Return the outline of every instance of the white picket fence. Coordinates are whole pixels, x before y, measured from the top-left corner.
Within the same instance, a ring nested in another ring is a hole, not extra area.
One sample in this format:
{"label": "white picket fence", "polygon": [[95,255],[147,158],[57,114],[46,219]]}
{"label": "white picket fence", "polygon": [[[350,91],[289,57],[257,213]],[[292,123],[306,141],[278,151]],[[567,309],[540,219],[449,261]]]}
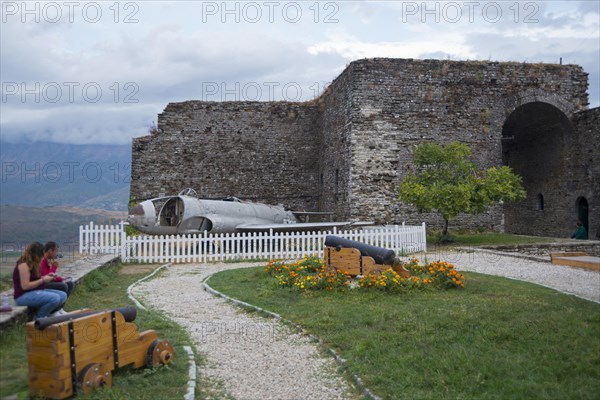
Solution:
{"label": "white picket fence", "polygon": [[255,259],[292,259],[301,258],[307,255],[322,254],[326,235],[334,235],[393,250],[398,254],[405,254],[426,251],[426,227],[424,222],[421,226],[398,225],[368,228],[360,230],[338,231],[335,227],[331,231],[311,232],[270,232],[222,234],[200,234],[157,236],[146,235],[126,236],[124,221],[118,225],[94,225],[91,221],[89,225],[80,226],[79,252],[85,254],[112,253],[121,257],[124,262],[170,263],[195,263],[234,260]]}

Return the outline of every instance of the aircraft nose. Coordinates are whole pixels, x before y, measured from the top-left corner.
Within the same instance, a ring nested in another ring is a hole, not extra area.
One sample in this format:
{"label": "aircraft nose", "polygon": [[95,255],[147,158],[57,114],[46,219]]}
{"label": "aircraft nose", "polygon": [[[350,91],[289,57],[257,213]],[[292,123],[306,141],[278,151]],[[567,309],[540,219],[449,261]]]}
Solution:
{"label": "aircraft nose", "polygon": [[155,215],[155,209],[153,203],[150,201],[145,201],[138,204],[129,210],[128,221],[131,225],[139,229],[143,226],[147,226],[154,225]]}
{"label": "aircraft nose", "polygon": [[144,208],[143,208],[142,204],[137,204],[137,205],[130,209],[129,211],[129,215],[138,216],[144,216]]}

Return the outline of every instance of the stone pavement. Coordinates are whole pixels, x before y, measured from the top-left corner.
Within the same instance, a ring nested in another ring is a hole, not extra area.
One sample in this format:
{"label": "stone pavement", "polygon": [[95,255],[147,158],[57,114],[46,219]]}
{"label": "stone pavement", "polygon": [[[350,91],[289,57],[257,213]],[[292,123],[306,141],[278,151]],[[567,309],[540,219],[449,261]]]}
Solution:
{"label": "stone pavement", "polygon": [[[94,255],[89,255],[85,257],[67,264],[59,266],[58,274],[65,278],[71,278],[76,286],[81,282],[85,275],[94,270],[103,267],[111,265],[118,262],[119,258],[113,254],[96,254]],[[13,289],[1,293],[3,298],[6,295],[12,308],[12,312],[0,312],[0,331],[14,324],[21,322],[26,322],[29,317],[27,307],[20,307],[15,305],[13,297]]]}

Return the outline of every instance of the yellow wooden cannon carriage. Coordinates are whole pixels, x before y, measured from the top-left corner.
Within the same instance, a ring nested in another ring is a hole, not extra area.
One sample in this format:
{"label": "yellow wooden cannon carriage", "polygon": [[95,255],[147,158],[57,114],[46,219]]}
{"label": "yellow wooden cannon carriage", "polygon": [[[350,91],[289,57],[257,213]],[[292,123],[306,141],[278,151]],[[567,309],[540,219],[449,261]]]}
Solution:
{"label": "yellow wooden cannon carriage", "polygon": [[324,265],[330,268],[334,268],[354,276],[360,275],[379,274],[390,268],[402,276],[406,277],[411,274],[402,267],[402,263],[396,257],[394,251],[335,236],[327,236],[325,241],[324,256]]}
{"label": "yellow wooden cannon carriage", "polygon": [[133,307],[126,307],[113,310],[101,311],[82,310],[64,315],[50,318],[45,318],[26,324],[28,361],[29,365],[29,393],[33,396],[42,396],[53,399],[63,399],[78,393],[89,393],[98,388],[112,386],[112,369],[132,364],[135,368],[150,367],[162,364],[169,364],[173,358],[174,350],[169,341],[159,340],[154,330],[148,330],[141,333],[133,322],[137,310]]}

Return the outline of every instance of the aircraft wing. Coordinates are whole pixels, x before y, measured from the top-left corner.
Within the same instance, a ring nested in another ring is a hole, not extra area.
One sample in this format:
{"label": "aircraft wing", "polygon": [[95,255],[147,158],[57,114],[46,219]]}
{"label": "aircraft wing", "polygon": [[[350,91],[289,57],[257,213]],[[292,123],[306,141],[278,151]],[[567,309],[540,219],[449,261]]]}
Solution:
{"label": "aircraft wing", "polygon": [[325,222],[276,224],[243,224],[236,226],[236,230],[243,232],[260,232],[272,230],[277,232],[300,231],[317,231],[324,230],[335,227],[340,228],[352,228],[364,226],[372,226],[376,224],[371,221],[362,221],[358,222],[347,221],[343,222]]}

